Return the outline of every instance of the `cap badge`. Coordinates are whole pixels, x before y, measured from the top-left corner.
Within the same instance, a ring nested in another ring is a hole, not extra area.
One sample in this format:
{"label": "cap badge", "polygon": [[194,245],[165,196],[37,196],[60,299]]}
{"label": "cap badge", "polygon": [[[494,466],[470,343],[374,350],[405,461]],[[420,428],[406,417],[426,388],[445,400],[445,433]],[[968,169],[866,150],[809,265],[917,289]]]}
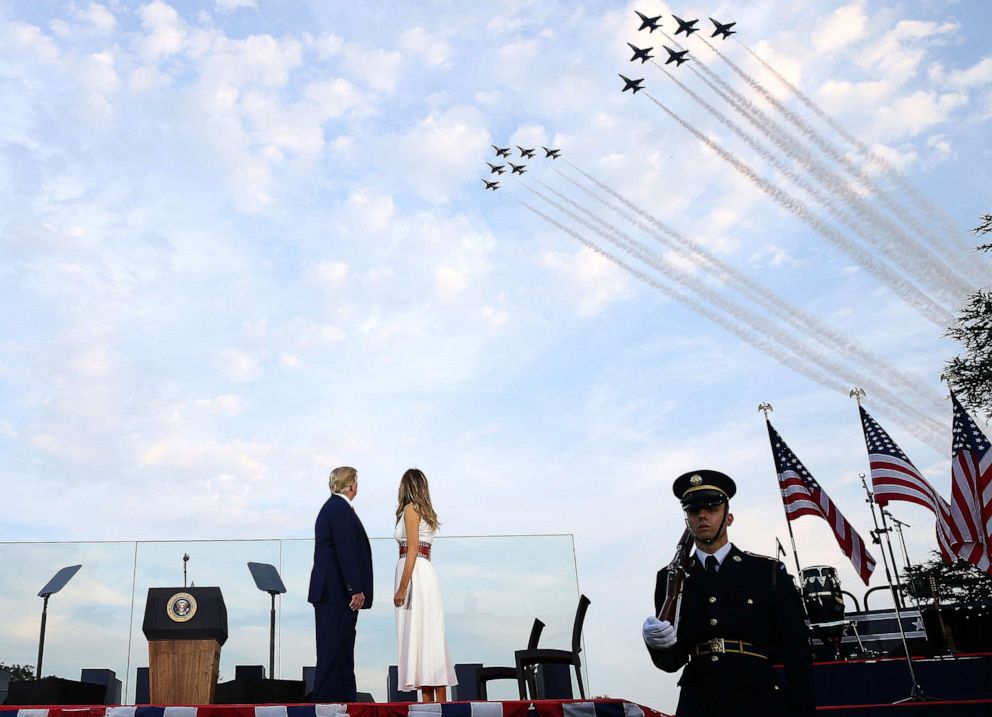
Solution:
{"label": "cap badge", "polygon": [[702,484],[702,477],[697,474],[691,477],[689,482],[693,486],[698,486]]}

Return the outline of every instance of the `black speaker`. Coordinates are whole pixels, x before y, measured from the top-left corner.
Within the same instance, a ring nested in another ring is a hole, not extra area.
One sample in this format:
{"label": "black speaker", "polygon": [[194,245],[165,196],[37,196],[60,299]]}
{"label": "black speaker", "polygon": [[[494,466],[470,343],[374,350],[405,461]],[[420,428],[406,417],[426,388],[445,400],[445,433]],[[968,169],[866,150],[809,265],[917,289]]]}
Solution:
{"label": "black speaker", "polygon": [[149,681],[149,667],[138,667],[136,670],[135,693],[135,705],[145,705],[150,704]]}
{"label": "black speaker", "polygon": [[75,681],[54,677],[47,677],[40,680],[24,681],[11,681],[5,705],[104,705],[106,686]]}
{"label": "black speaker", "polygon": [[116,674],[113,670],[105,669],[97,669],[83,668],[81,672],[80,680],[83,682],[102,685],[106,688],[104,698],[101,704],[108,705],[121,705],[122,682],[116,678]]}

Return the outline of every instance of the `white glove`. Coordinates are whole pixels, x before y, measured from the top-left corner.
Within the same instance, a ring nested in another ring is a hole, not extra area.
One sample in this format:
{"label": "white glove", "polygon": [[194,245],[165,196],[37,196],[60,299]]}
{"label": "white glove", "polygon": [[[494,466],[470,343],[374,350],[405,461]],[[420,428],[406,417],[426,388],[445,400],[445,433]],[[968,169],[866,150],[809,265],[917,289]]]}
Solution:
{"label": "white glove", "polygon": [[644,641],[649,647],[657,649],[668,649],[675,645],[676,641],[676,636],[675,631],[671,623],[667,621],[662,621],[653,616],[649,616],[643,623],[642,632],[642,636]]}

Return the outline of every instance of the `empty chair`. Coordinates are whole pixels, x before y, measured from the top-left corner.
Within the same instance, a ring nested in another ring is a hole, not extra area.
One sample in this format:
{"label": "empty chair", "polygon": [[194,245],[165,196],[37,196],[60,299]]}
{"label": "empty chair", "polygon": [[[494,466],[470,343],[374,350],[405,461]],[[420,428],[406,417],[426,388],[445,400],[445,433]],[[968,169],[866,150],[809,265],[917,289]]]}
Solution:
{"label": "empty chair", "polygon": [[[483,667],[478,670],[477,677],[477,690],[478,700],[488,700],[487,687],[487,682],[500,679],[517,679],[517,667],[510,667],[496,666],[492,667]],[[527,645],[528,650],[536,649],[545,624],[540,619],[534,619]]]}
{"label": "empty chair", "polygon": [[585,698],[581,669],[581,637],[584,620],[590,601],[585,595],[580,595],[573,625],[571,650],[565,650],[536,647],[515,651],[516,674],[520,699],[527,700],[527,687],[530,682],[531,699],[536,698],[536,682],[533,677],[538,664],[569,664],[574,666],[580,697]]}

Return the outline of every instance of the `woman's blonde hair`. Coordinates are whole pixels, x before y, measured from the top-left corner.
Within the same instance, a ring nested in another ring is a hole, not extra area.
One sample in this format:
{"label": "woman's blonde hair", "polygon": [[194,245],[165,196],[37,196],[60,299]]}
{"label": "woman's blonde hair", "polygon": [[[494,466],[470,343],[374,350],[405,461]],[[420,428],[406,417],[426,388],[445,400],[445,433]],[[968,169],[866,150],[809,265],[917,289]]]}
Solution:
{"label": "woman's blonde hair", "polygon": [[357,470],[352,467],[345,466],[336,468],[330,473],[329,486],[332,493],[341,493],[357,480]]}
{"label": "woman's blonde hair", "polygon": [[435,511],[432,505],[426,476],[420,469],[412,468],[403,473],[398,492],[398,503],[396,514],[397,521],[401,520],[405,506],[411,503],[423,519],[432,530],[437,530],[440,525]]}

